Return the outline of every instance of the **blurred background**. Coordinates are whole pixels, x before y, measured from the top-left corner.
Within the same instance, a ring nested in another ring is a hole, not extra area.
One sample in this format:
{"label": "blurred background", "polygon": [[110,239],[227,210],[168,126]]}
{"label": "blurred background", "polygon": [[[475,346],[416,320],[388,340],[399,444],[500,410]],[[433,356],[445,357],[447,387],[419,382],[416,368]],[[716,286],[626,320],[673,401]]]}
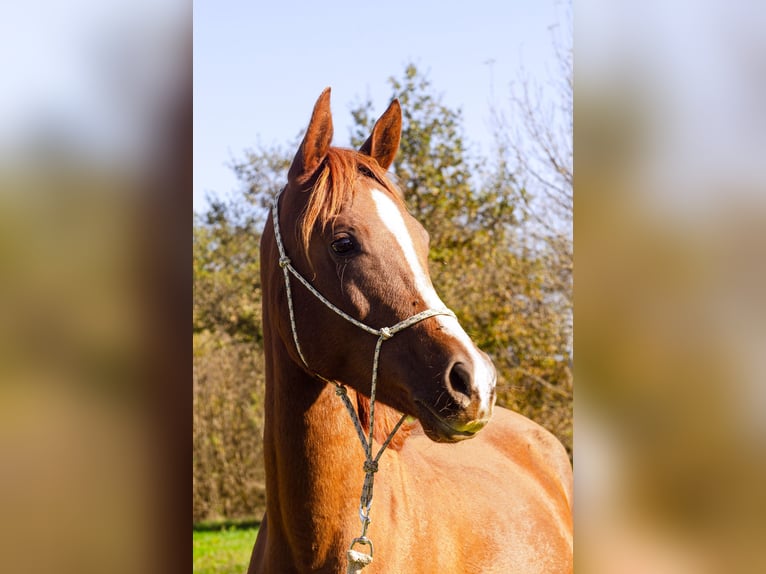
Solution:
{"label": "blurred background", "polygon": [[189,227],[191,199],[191,3],[176,0],[113,2],[35,0],[28,3],[4,3],[0,9],[0,61],[4,79],[0,95],[0,453],[0,572],[168,572],[183,548],[184,569],[188,568],[188,533],[173,516],[188,516],[191,403],[188,311],[191,306]]}
{"label": "blurred background", "polygon": [[[574,208],[574,344],[571,360],[577,385],[574,422],[577,567],[582,572],[617,573],[765,572],[766,454],[765,316],[766,130],[766,9],[757,2],[610,2],[582,0],[574,8],[574,146],[578,169]],[[189,216],[192,212],[192,5],[187,2],[54,2],[41,0],[0,7],[0,56],[6,80],[0,93],[0,450],[0,572],[146,572],[188,569],[193,360],[187,311],[193,307]],[[405,84],[406,61],[385,73]],[[359,126],[366,122],[364,98],[359,103]]]}
{"label": "blurred background", "polygon": [[577,566],[584,572],[765,572],[766,485],[766,380],[763,361],[766,348],[766,266],[766,35],[766,6],[756,2],[606,2],[586,0],[577,4],[575,14],[575,152],[578,171],[575,199],[575,370],[576,518]]}

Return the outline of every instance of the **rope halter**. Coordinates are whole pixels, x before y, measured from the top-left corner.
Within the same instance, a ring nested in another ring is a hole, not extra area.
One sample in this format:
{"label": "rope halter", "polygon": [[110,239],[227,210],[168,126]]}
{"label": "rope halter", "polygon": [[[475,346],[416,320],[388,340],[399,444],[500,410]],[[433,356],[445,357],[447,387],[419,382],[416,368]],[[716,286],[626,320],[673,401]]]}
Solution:
{"label": "rope halter", "polygon": [[[360,501],[359,514],[362,525],[361,535],[353,539],[347,555],[349,561],[348,572],[357,572],[372,561],[373,543],[365,534],[371,521],[370,513],[373,496],[374,475],[378,470],[378,463],[383,453],[405,420],[407,415],[402,416],[374,456],[372,451],[373,439],[376,389],[380,349],[384,341],[389,340],[398,333],[428,318],[439,315],[455,317],[454,313],[446,308],[428,309],[418,313],[392,326],[377,329],[361,322],[346,313],[328,300],[304,277],[293,267],[290,259],[286,254],[281,235],[278,212],[281,193],[275,197],[272,207],[272,216],[275,238],[279,253],[278,263],[283,272],[292,335],[296,350],[306,369],[321,381],[335,385],[336,394],[341,398],[354,425],[365,455],[363,468],[365,475]],[[359,328],[377,337],[377,342],[374,350],[371,380],[369,427],[366,436],[346,389],[341,383],[326,378],[311,370],[302,351],[298,338],[291,287],[290,274],[294,277],[316,298],[342,318]],[[369,555],[353,550],[356,544],[369,545]]]}

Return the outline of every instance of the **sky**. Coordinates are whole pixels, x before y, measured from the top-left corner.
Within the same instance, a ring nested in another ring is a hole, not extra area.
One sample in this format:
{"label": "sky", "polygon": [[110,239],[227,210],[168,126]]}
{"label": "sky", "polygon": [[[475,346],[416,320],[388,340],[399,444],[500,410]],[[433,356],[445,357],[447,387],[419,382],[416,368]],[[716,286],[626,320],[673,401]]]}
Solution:
{"label": "sky", "polygon": [[93,0],[31,0],[27,2],[0,2],[0,68],[8,79],[0,91],[0,162],[13,164],[34,158],[37,147],[52,143],[70,153],[103,163],[142,163],[140,155],[150,149],[157,136],[158,114],[168,114],[163,104],[185,70],[179,64],[179,57],[189,46],[184,42],[191,10],[188,0],[111,0],[104,2]]}
{"label": "sky", "polygon": [[336,0],[320,2],[274,2],[197,0],[194,6],[194,211],[205,210],[207,193],[223,198],[240,187],[229,164],[251,147],[289,144],[306,127],[315,101],[325,86],[331,86],[335,145],[349,146],[351,118],[350,111],[354,104],[370,98],[376,116],[384,111],[392,95],[389,77],[401,78],[406,65],[411,62],[426,74],[446,105],[463,110],[465,139],[476,144],[478,153],[490,152],[492,141],[489,120],[490,105],[507,106],[511,81],[519,79],[522,70],[543,83],[556,75],[551,26],[564,22],[566,5],[557,0],[461,1],[447,0],[435,1],[391,0],[385,3]]}

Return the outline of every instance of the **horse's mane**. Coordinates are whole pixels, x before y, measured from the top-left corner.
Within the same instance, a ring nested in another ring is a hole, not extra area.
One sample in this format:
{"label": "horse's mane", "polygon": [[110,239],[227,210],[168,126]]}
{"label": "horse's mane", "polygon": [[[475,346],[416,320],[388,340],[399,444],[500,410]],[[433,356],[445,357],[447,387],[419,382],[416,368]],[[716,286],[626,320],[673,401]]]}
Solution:
{"label": "horse's mane", "polygon": [[323,231],[340,212],[342,207],[354,194],[358,178],[363,175],[373,179],[398,202],[403,202],[402,195],[396,186],[389,180],[386,172],[374,158],[352,150],[332,147],[328,152],[315,177],[307,205],[299,222],[297,230],[305,253],[308,254],[308,248],[312,233],[318,224]]}
{"label": "horse's mane", "polygon": [[[400,412],[393,408],[376,401],[375,410],[375,426],[373,435],[375,440],[381,445],[388,436],[402,416]],[[388,448],[398,452],[403,446],[406,440],[410,435],[416,423],[405,421],[391,441]],[[357,409],[359,418],[362,428],[366,431],[369,427],[370,402],[369,398],[357,392]]]}

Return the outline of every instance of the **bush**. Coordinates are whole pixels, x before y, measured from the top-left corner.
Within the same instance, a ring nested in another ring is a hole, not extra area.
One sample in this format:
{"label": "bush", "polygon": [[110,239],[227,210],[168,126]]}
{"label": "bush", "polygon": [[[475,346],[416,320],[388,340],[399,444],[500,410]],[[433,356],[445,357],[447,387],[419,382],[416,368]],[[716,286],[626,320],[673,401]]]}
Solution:
{"label": "bush", "polygon": [[265,481],[262,446],[264,381],[262,349],[236,340],[224,332],[203,332],[194,335],[193,404],[194,422],[193,443],[193,518],[195,522],[225,518],[260,516],[265,507]]}

